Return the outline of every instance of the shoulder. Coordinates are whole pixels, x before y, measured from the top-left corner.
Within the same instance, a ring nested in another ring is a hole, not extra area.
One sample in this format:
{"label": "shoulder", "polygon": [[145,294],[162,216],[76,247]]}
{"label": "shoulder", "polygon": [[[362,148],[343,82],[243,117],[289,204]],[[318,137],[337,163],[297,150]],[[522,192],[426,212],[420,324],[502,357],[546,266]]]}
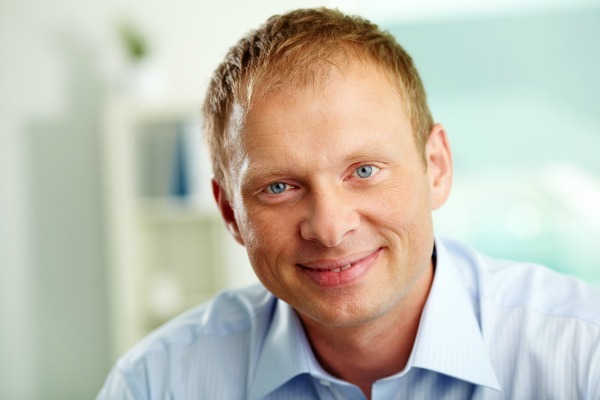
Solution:
{"label": "shoulder", "polygon": [[444,239],[443,244],[464,281],[472,293],[481,302],[488,302],[499,307],[510,308],[525,308],[542,315],[580,319],[600,328],[600,289],[582,281],[578,278],[560,273],[545,266],[534,263],[520,262],[486,256],[469,246],[456,241]]}
{"label": "shoulder", "polygon": [[244,378],[245,368],[253,362],[254,349],[260,345],[268,326],[276,299],[260,285],[254,285],[247,288],[222,292],[206,304],[201,305],[175,318],[147,336],[119,360],[111,373],[105,386],[109,386],[111,378],[124,381],[129,391],[133,393],[135,398],[146,398],[151,394],[159,398],[176,393],[185,399],[186,393],[197,393],[204,387],[208,387],[222,379],[238,379],[240,383]]}
{"label": "shoulder", "polygon": [[474,303],[483,338],[503,391],[511,398],[550,398],[561,392],[565,398],[596,398],[600,389],[600,290],[576,278],[559,273],[541,265],[499,259],[486,256],[470,247],[455,241],[443,240],[443,246],[469,292]]}
{"label": "shoulder", "polygon": [[121,359],[121,363],[133,362],[140,357],[153,352],[161,352],[168,348],[185,347],[193,346],[197,341],[207,337],[229,337],[238,335],[254,328],[261,319],[270,312],[275,298],[260,285],[254,285],[246,288],[222,292],[208,302],[198,306],[184,313],[163,325],[146,337]]}

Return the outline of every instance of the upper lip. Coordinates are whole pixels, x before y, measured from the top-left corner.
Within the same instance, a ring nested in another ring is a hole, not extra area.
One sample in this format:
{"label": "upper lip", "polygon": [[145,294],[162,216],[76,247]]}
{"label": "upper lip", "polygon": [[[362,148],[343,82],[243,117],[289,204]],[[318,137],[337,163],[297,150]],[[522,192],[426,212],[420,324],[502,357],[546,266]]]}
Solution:
{"label": "upper lip", "polygon": [[298,263],[300,266],[313,269],[326,270],[332,270],[343,267],[349,264],[353,264],[366,258],[372,254],[378,251],[379,249],[356,253],[351,255],[336,259],[323,259],[310,261],[306,262]]}

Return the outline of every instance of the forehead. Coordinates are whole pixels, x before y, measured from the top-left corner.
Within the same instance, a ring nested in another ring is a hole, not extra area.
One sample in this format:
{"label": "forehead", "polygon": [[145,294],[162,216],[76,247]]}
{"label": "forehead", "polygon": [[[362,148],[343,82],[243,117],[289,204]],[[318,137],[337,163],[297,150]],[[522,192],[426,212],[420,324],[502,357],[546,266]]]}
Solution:
{"label": "forehead", "polygon": [[[279,72],[275,71],[263,81],[248,85],[252,93],[245,93],[243,100],[238,96],[232,108],[229,120],[236,133],[246,135],[235,135],[236,139],[241,140],[250,136],[256,129],[256,125],[273,120],[284,118],[290,114],[282,114],[283,110],[313,114],[315,106],[320,107],[319,100],[327,97],[328,102],[339,100],[349,106],[353,99],[357,104],[360,100],[383,103],[388,107],[399,108],[401,113],[406,116],[407,112],[399,80],[389,69],[366,59],[348,56],[339,58],[314,69],[303,75],[296,74],[286,77],[277,76]],[[286,124],[292,122],[286,118]]]}
{"label": "forehead", "polygon": [[406,114],[403,100],[391,74],[369,63],[355,63],[345,68],[332,68],[324,78],[307,85],[293,84],[256,96],[250,108],[245,113],[240,105],[233,108],[230,119],[232,159],[232,172],[251,167],[252,170],[275,164],[289,164],[299,157],[331,160],[334,156],[352,153],[368,152],[374,147],[384,146],[398,135],[405,136],[412,142],[412,130]]}

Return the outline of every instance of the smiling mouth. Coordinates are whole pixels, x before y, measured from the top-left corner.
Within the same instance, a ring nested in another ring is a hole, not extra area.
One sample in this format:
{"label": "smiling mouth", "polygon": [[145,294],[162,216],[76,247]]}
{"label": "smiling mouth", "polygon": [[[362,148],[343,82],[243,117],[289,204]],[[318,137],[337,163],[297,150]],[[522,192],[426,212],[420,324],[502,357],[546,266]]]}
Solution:
{"label": "smiling mouth", "polygon": [[330,260],[326,259],[313,261],[303,264],[297,263],[298,266],[315,271],[322,272],[341,272],[346,270],[357,264],[369,259],[379,253],[383,249],[379,248],[377,250],[359,253],[348,257],[336,260]]}
{"label": "smiling mouth", "polygon": [[313,268],[298,264],[300,267],[312,270],[318,272],[333,272],[335,273],[344,271],[352,267],[356,262],[352,263],[350,263],[341,267],[333,268],[332,269],[326,268]]}
{"label": "smiling mouth", "polygon": [[382,250],[382,247],[372,252],[339,260],[324,260],[312,262],[306,265],[296,264],[313,282],[323,287],[334,287],[350,285],[356,282],[374,266],[375,262]]}

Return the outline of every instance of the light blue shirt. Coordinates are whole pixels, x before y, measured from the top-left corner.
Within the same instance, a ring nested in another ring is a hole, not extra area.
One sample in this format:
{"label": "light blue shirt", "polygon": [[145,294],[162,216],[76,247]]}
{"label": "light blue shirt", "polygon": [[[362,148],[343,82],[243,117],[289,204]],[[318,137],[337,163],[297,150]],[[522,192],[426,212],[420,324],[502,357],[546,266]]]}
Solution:
{"label": "light blue shirt", "polygon": [[[489,258],[460,243],[438,239],[435,278],[421,318],[414,347],[404,371],[378,381],[372,387],[372,399],[600,399],[600,292],[576,279],[563,276],[544,267]],[[120,359],[111,372],[97,399],[136,399],[365,399],[358,388],[327,373],[316,360],[297,316],[291,307],[257,285],[245,289],[225,292],[207,304],[192,310],[160,328]]]}

